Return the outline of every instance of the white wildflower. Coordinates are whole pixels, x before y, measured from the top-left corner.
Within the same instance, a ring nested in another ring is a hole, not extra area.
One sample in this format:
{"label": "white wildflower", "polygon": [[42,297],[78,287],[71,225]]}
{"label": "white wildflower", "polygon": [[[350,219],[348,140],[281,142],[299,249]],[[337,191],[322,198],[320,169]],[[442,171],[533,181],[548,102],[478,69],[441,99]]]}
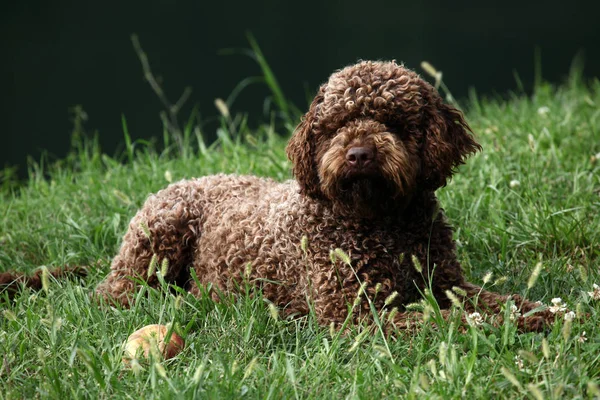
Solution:
{"label": "white wildflower", "polygon": [[522,357],[519,355],[514,356],[515,364],[519,369],[519,370],[523,370],[524,366],[524,363]]}
{"label": "white wildflower", "polygon": [[521,183],[520,182],[519,180],[511,180],[509,184],[510,188],[515,188],[519,187]]}
{"label": "white wildflower", "polygon": [[510,315],[509,317],[511,321],[514,321],[518,319],[521,315],[516,305],[512,304],[510,308]]}
{"label": "white wildflower", "polygon": [[564,314],[564,320],[567,321],[571,321],[576,317],[576,313],[572,311],[570,311]]}
{"label": "white wildflower", "polygon": [[481,326],[484,320],[480,313],[476,312],[467,315],[467,322],[468,322],[470,326]]}
{"label": "white wildflower", "polygon": [[583,343],[587,341],[586,333],[584,330],[580,336],[579,335],[578,341],[581,343]]}
{"label": "white wildflower", "polygon": [[600,286],[594,283],[593,286],[593,291],[591,292],[587,292],[590,297],[594,300],[600,300]]}
{"label": "white wildflower", "polygon": [[537,113],[540,115],[545,115],[549,113],[550,111],[549,107],[545,106],[541,106],[543,107],[538,108]]}
{"label": "white wildflower", "polygon": [[549,307],[549,311],[553,313],[561,313],[566,311],[567,310],[566,305],[562,303],[562,299],[560,298],[554,298],[551,300],[552,306]]}

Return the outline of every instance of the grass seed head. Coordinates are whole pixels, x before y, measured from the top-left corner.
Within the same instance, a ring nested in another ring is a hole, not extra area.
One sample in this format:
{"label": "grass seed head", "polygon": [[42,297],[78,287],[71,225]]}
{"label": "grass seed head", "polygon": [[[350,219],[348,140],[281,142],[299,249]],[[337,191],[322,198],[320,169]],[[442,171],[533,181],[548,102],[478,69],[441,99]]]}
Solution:
{"label": "grass seed head", "polygon": [[407,304],[404,308],[408,311],[423,311],[425,303],[424,300],[419,301],[421,302],[416,302]]}
{"label": "grass seed head", "polygon": [[169,266],[169,262],[168,258],[165,257],[162,261],[161,263],[161,267],[160,272],[161,272],[161,276],[164,277],[167,275]]}
{"label": "grass seed head", "polygon": [[535,267],[530,276],[528,280],[528,281],[527,285],[528,289],[534,288],[533,287],[539,276],[542,269],[542,263],[538,262]]}
{"label": "grass seed head", "polygon": [[157,254],[153,254],[149,264],[147,275],[148,279],[149,278],[155,274],[157,266],[158,266],[158,259],[156,255]]}
{"label": "grass seed head", "polygon": [[139,226],[147,239],[150,240],[151,236],[151,233],[148,226],[146,221],[142,221]]}
{"label": "grass seed head", "polygon": [[443,340],[439,345],[438,353],[439,361],[441,365],[445,365],[447,359],[448,347],[447,343]]}
{"label": "grass seed head", "polygon": [[394,291],[385,299],[384,304],[386,306],[388,306],[393,303],[393,301],[397,298],[398,294],[398,292],[396,291]]}
{"label": "grass seed head", "polygon": [[433,377],[437,377],[438,376],[438,372],[436,363],[434,359],[430,359],[428,363],[427,364],[431,373]]}
{"label": "grass seed head", "polygon": [[427,61],[422,61],[421,64],[421,68],[429,75],[434,78],[435,78],[438,73],[437,69],[430,63]]}
{"label": "grass seed head", "polygon": [[429,389],[429,381],[427,375],[423,373],[422,372],[419,376],[419,383],[422,389],[426,391]]}
{"label": "grass seed head", "polygon": [[544,398],[543,394],[536,384],[527,384],[527,388],[535,400],[544,400]]}
{"label": "grass seed head", "polygon": [[119,190],[115,189],[114,188],[113,193],[117,199],[118,199],[124,204],[128,206],[132,204],[132,202],[130,198],[124,193]]}
{"label": "grass seed head", "polygon": [[155,363],[154,366],[159,376],[166,380],[168,380],[168,377],[165,368],[159,363]]}
{"label": "grass seed head", "polygon": [[268,302],[268,306],[269,312],[270,315],[273,320],[278,321],[279,317],[279,312],[277,308],[272,302]]}
{"label": "grass seed head", "polygon": [[434,87],[437,89],[440,85],[442,80],[442,72],[437,70],[433,65],[426,61],[422,61],[424,62],[421,62],[421,68],[429,75],[433,78],[435,79]]}
{"label": "grass seed head", "polygon": [[375,350],[378,358],[391,358],[391,354],[390,353],[387,349],[386,347],[379,345],[373,345],[373,350]]}
{"label": "grass seed head", "polygon": [[587,384],[587,389],[589,394],[590,394],[596,398],[600,397],[600,388],[598,384],[592,381],[589,381]]}
{"label": "grass seed head", "polygon": [[387,319],[389,322],[393,322],[395,318],[398,313],[399,312],[397,307],[393,307],[389,314],[388,313]]}
{"label": "grass seed head", "polygon": [[169,170],[166,170],[164,174],[164,176],[165,180],[169,183],[171,183],[173,179],[172,174]]}
{"label": "grass seed head", "polygon": [[533,135],[532,134],[528,134],[528,143],[531,151],[534,152],[535,152],[536,148],[536,143]]}
{"label": "grass seed head", "polygon": [[359,288],[357,295],[359,297],[365,294],[365,290],[367,285],[367,282],[362,282]]}
{"label": "grass seed head", "polygon": [[569,339],[571,334],[572,328],[572,320],[570,319],[565,319],[564,324],[562,330],[562,335],[565,342],[567,342]]}
{"label": "grass seed head", "polygon": [[375,286],[375,294],[377,294],[381,291],[382,285],[379,281]]}
{"label": "grass seed head", "polygon": [[448,290],[446,290],[445,293],[448,298],[451,302],[453,306],[460,309],[461,307],[462,309],[462,304],[460,300],[458,298],[452,291]]}
{"label": "grass seed head", "polygon": [[467,292],[464,289],[457,286],[453,286],[452,289],[453,292],[462,297],[466,297],[467,296]]}
{"label": "grass seed head", "polygon": [[550,351],[549,344],[546,338],[543,338],[542,341],[542,353],[544,357],[544,358],[549,359],[550,357]]}
{"label": "grass seed head", "polygon": [[500,368],[502,373],[506,378],[506,379],[519,389],[523,389],[520,383],[516,377],[512,374],[512,372],[505,367],[504,366]]}
{"label": "grass seed head", "polygon": [[494,281],[493,286],[499,285],[507,281],[509,279],[505,276],[501,276]]}
{"label": "grass seed head", "polygon": [[429,304],[427,302],[423,308],[423,320],[424,322],[428,322],[432,315],[434,311],[433,307]]}
{"label": "grass seed head", "polygon": [[492,278],[493,274],[491,271],[489,271],[484,275],[483,279],[483,283],[484,285],[490,282]]}
{"label": "grass seed head", "polygon": [[254,357],[246,367],[244,373],[243,380],[244,380],[250,376],[255,368],[258,364],[258,357]]}
{"label": "grass seed head", "polygon": [[417,271],[417,272],[422,273],[423,269],[421,264],[419,260],[415,254],[411,255],[411,259],[414,267]]}
{"label": "grass seed head", "polygon": [[42,266],[41,269],[41,279],[42,287],[45,293],[47,294],[49,290],[50,285],[49,282],[49,272],[46,266]]}
{"label": "grass seed head", "polygon": [[214,101],[215,106],[218,110],[219,112],[224,118],[229,119],[230,117],[230,112],[228,107],[226,103],[220,98],[216,98]]}
{"label": "grass seed head", "polygon": [[348,353],[352,353],[358,348],[359,344],[359,342],[358,341],[354,341],[350,348],[348,349]]}
{"label": "grass seed head", "polygon": [[335,254],[337,258],[341,260],[344,263],[348,265],[351,265],[351,260],[348,254],[343,251],[342,249],[338,248],[337,247],[334,251]]}
{"label": "grass seed head", "polygon": [[308,237],[305,235],[303,235],[301,239],[301,250],[305,253],[306,253],[308,245]]}
{"label": "grass seed head", "polygon": [[247,262],[244,269],[244,276],[247,280],[251,275],[252,271],[252,264],[251,262]]}
{"label": "grass seed head", "polygon": [[195,369],[194,375],[192,379],[193,381],[196,385],[199,384],[203,375],[205,367],[206,367],[206,363],[204,360],[199,367]]}
{"label": "grass seed head", "polygon": [[2,314],[4,318],[10,321],[15,321],[17,320],[17,316],[10,310],[8,309],[4,309],[6,310],[2,310]]}
{"label": "grass seed head", "polygon": [[138,376],[140,373],[144,371],[144,369],[139,362],[137,358],[133,358],[130,362],[130,367],[134,374],[134,375]]}

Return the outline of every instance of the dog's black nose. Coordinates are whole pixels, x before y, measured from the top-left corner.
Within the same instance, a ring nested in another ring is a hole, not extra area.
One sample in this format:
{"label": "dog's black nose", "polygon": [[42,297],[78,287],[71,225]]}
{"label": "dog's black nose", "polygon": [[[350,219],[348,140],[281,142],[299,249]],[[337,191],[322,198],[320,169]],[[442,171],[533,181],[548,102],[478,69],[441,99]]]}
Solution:
{"label": "dog's black nose", "polygon": [[363,167],[369,164],[374,158],[374,150],[369,147],[352,147],[347,151],[346,156],[346,160],[348,164],[354,167]]}

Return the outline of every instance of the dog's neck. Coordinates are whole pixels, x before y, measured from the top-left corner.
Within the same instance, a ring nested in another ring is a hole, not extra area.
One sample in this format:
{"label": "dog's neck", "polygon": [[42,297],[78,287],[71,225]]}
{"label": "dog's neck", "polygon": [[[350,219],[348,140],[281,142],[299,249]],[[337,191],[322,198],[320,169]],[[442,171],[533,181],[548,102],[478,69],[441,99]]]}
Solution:
{"label": "dog's neck", "polygon": [[360,202],[348,203],[337,202],[322,198],[318,200],[321,204],[333,214],[337,219],[363,225],[367,224],[384,225],[406,225],[417,219],[420,223],[425,220],[432,218],[438,208],[438,203],[433,191],[423,191],[398,198],[378,204],[361,204]]}

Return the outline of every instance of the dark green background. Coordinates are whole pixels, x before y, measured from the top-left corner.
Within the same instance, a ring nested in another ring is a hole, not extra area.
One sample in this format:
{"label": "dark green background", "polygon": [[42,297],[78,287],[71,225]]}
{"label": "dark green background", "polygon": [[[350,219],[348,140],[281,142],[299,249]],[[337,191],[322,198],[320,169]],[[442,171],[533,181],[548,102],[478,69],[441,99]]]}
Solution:
{"label": "dark green background", "polygon": [[[53,157],[63,157],[69,147],[71,125],[68,112],[70,106],[81,104],[88,113],[87,130],[98,130],[103,149],[111,155],[122,141],[121,114],[126,115],[133,138],[160,136],[162,129],[158,114],[162,107],[142,77],[141,68],[129,39],[130,33],[137,33],[155,72],[163,78],[168,95],[174,100],[188,84],[194,90],[189,106],[196,104],[207,121],[217,113],[212,101],[217,97],[226,98],[241,79],[260,73],[258,67],[247,57],[217,55],[220,49],[248,47],[245,34],[248,30],[254,34],[287,96],[303,110],[306,106],[306,93],[312,94],[318,85],[334,70],[359,59],[396,59],[417,70],[422,60],[427,60],[444,72],[444,80],[457,98],[466,96],[469,87],[475,87],[480,94],[505,93],[516,88],[513,72],[517,70],[528,91],[532,88],[535,47],[542,53],[543,78],[558,82],[565,77],[576,53],[582,49],[585,54],[585,74],[589,76],[600,76],[600,2],[556,1],[535,2],[377,1],[314,1],[292,2],[267,0],[206,2],[189,0],[107,1],[29,0],[0,5],[1,52],[0,75],[2,105],[0,166],[17,165],[23,174],[27,154],[39,157],[41,149],[47,149]],[[267,89],[257,86],[243,92],[234,105],[232,110],[251,113],[253,122],[259,120]],[[209,136],[215,129],[208,121],[204,132]]]}

